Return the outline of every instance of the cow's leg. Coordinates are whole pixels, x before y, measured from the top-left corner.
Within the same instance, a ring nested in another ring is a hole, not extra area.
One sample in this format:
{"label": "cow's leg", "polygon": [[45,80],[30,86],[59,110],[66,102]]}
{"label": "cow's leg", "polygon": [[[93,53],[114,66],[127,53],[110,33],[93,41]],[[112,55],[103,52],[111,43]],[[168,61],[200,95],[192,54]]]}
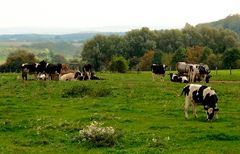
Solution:
{"label": "cow's leg", "polygon": [[160,74],[161,80],[162,81],[164,81],[164,74]]}
{"label": "cow's leg", "polygon": [[185,119],[188,119],[188,110],[190,103],[189,96],[186,96],[185,98],[184,111],[185,115]]}
{"label": "cow's leg", "polygon": [[194,114],[195,118],[198,118],[197,113],[197,109],[196,111],[197,107],[196,103],[192,103],[192,108],[193,116]]}
{"label": "cow's leg", "polygon": [[152,80],[155,81],[155,73],[152,73]]}
{"label": "cow's leg", "polygon": [[27,80],[27,72],[24,72],[23,70],[22,75],[22,79],[25,80],[23,79]]}

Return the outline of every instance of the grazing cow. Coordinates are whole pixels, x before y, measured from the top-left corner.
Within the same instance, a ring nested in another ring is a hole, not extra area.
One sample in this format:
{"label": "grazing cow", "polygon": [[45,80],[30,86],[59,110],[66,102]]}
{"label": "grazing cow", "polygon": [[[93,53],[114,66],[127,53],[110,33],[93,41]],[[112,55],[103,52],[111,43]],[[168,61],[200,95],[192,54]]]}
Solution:
{"label": "grazing cow", "polygon": [[91,73],[92,65],[90,64],[85,64],[83,67],[83,72],[84,76],[87,76],[87,79],[90,80],[91,78]]}
{"label": "grazing cow", "polygon": [[61,78],[58,80],[64,81],[77,80],[78,79],[79,81],[82,77],[82,73],[80,71],[76,71],[75,73],[70,72],[70,73],[65,74],[59,77]]}
{"label": "grazing cow", "polygon": [[[197,117],[196,108],[199,104],[204,106],[205,111],[206,109],[207,116],[207,120],[212,120],[214,116],[215,112],[216,114],[219,109],[217,107],[217,103],[218,99],[215,91],[210,87],[197,84],[192,84],[185,86],[182,91],[182,92],[181,96],[184,92],[185,96],[185,103],[184,108],[185,114],[185,118],[188,119],[188,109],[190,104],[192,105],[193,113],[197,119]],[[217,115],[216,116],[217,118]]]}
{"label": "grazing cow", "polygon": [[167,66],[168,65],[160,64],[152,64],[151,66],[152,74],[153,82],[155,79],[155,75],[159,75],[162,81],[164,81],[165,71],[165,70]]}

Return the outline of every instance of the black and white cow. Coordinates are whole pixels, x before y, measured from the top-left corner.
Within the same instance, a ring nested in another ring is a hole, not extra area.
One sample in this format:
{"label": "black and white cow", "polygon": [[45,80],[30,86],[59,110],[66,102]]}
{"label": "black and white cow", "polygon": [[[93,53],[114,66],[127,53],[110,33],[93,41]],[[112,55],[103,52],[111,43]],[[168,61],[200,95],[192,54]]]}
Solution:
{"label": "black and white cow", "polygon": [[176,74],[170,73],[169,72],[170,77],[170,81],[175,82],[179,82],[178,76]]}
{"label": "black and white cow", "polygon": [[179,82],[184,83],[189,83],[189,81],[187,77],[185,76],[179,76],[178,79]]}
{"label": "black and white cow", "polygon": [[49,77],[48,78],[52,80],[54,79],[57,80],[59,79],[60,71],[61,73],[62,64],[55,64],[47,63],[46,65],[45,72],[47,73]]}
{"label": "black and white cow", "polygon": [[167,66],[168,65],[162,64],[152,64],[151,66],[152,74],[153,82],[155,79],[155,75],[159,75],[162,81],[164,81],[165,71],[165,70]]}
{"label": "black and white cow", "polygon": [[175,74],[171,73],[169,73],[170,77],[170,81],[175,82],[185,83],[189,83],[189,82],[186,76],[179,76]]}
{"label": "black and white cow", "polygon": [[24,79],[27,80],[27,74],[34,74],[36,72],[37,64],[38,63],[25,63],[21,65],[22,77],[23,81]]}
{"label": "black and white cow", "polygon": [[45,69],[44,68],[40,63],[25,63],[21,65],[22,75],[22,79],[25,80],[23,79],[27,80],[27,74],[34,74],[36,79],[38,78],[39,73],[43,73]]}
{"label": "black and white cow", "polygon": [[[207,115],[207,120],[212,120],[214,116],[215,112],[216,114],[219,109],[217,107],[217,103],[218,99],[215,91],[210,87],[197,84],[192,84],[185,86],[182,91],[182,92],[181,96],[184,92],[185,98],[185,104],[184,106],[185,118],[188,119],[188,110],[190,103],[192,106],[194,116],[197,117],[196,109],[198,104],[203,105],[203,106],[206,111]],[[216,117],[217,119],[217,114]]]}
{"label": "black and white cow", "polygon": [[92,69],[92,65],[90,64],[86,64],[84,65],[82,71],[83,69],[83,75],[87,77],[88,80],[92,79],[91,78],[91,74],[92,70],[90,69]]}

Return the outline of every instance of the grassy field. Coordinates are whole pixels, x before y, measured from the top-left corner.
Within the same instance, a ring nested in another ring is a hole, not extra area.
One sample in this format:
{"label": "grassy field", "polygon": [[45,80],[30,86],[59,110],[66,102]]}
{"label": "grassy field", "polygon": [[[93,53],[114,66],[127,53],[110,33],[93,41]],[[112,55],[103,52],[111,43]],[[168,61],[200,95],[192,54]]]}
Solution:
{"label": "grassy field", "polygon": [[[36,80],[23,81],[19,78],[20,74],[0,74],[0,153],[111,153],[187,153],[185,154],[204,153],[217,154],[221,153],[228,154],[239,153],[240,149],[240,103],[240,97],[239,93],[240,87],[240,70],[233,70],[231,77],[228,71],[218,71],[217,75],[212,71],[213,76],[208,84],[216,90],[219,98],[219,118],[211,122],[207,122],[204,110],[202,106],[198,106],[198,114],[199,118],[195,119],[189,112],[189,120],[184,120],[183,108],[184,96],[179,96],[185,84],[170,82],[167,75],[164,82],[158,80],[152,81],[151,72],[142,72],[138,74],[134,72],[125,74],[101,73],[97,73],[97,76],[105,78],[107,80],[93,81],[75,81],[69,82],[47,81],[34,81]],[[106,126],[111,126],[116,129],[120,136],[114,146],[110,147],[96,147],[90,144],[75,139],[80,134],[78,132],[94,121],[101,122]],[[74,87],[91,87],[91,90],[99,92],[94,95],[87,93],[76,95],[72,93],[67,93]],[[231,80],[231,82],[224,81]]]}

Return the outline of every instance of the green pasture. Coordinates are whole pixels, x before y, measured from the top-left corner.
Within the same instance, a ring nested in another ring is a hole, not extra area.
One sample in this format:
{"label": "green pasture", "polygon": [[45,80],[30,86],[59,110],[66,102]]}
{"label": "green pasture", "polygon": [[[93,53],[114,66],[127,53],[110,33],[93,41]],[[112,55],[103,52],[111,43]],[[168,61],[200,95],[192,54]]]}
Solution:
{"label": "green pasture", "polygon": [[[106,80],[80,81],[71,81],[67,82],[53,81],[38,81],[32,80],[26,81],[22,81],[19,74],[0,74],[0,153],[84,153],[139,153],[143,154],[160,153],[178,153],[194,154],[202,153],[217,154],[221,153],[226,154],[240,153],[240,97],[239,93],[240,89],[240,70],[233,70],[231,77],[228,70],[216,72],[210,72],[213,76],[208,84],[201,83],[210,86],[217,91],[219,102],[219,118],[209,122],[206,121],[206,116],[202,106],[198,107],[198,118],[193,118],[190,108],[189,115],[189,120],[184,120],[183,106],[184,96],[180,96],[182,88],[187,84],[179,83],[174,83],[169,81],[169,76],[165,76],[164,82],[159,79],[152,81],[151,72],[130,72],[125,74],[111,73],[95,73]],[[111,147],[96,147],[92,145],[76,139],[81,129],[88,125],[94,121],[103,122],[105,126],[111,126],[117,130],[120,135],[120,137],[115,145]],[[75,95],[66,92],[74,87],[91,87],[94,94],[88,93],[79,95]]]}

